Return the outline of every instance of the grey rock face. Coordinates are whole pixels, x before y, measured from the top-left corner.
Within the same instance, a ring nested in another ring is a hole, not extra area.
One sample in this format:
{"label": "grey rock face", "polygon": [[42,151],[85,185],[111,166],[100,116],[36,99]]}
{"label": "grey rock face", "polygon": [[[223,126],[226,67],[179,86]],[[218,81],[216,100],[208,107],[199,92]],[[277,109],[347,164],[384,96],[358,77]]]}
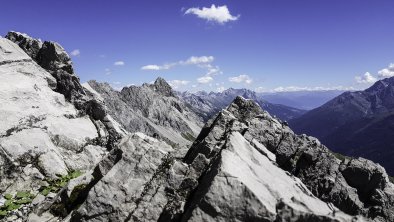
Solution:
{"label": "grey rock face", "polygon": [[57,81],[56,91],[64,95],[68,101],[72,101],[81,100],[85,93],[79,81],[79,79],[74,73],[71,60],[67,53],[65,51],[58,43],[54,42],[50,42],[46,41],[43,45],[38,54],[36,58],[37,63],[53,75]]}
{"label": "grey rock face", "polygon": [[[90,191],[86,200],[78,210],[71,214],[71,221],[193,221],[368,221],[364,218],[348,216],[328,201],[324,202],[315,196],[301,180],[282,169],[275,161],[276,157],[265,145],[272,143],[280,146],[282,131],[292,132],[278,120],[271,117],[252,101],[238,97],[229,107],[207,123],[183,160],[174,157],[177,151],[165,144],[139,133],[129,136],[123,140],[120,146],[122,156],[118,162],[103,170],[106,174]],[[343,178],[343,190],[349,189],[357,196],[356,189],[349,186]],[[305,141],[306,146],[312,146],[307,141]],[[299,140],[308,140],[302,136]],[[322,176],[317,174],[315,180]]]}
{"label": "grey rock face", "polygon": [[[64,95],[57,92],[56,88],[58,81],[53,75],[35,62],[29,55],[38,55],[43,51],[44,43],[37,54],[34,47],[40,45],[38,40],[32,39],[25,35],[16,35],[8,34],[9,38],[13,38],[23,49],[8,39],[0,38],[0,101],[2,105],[0,109],[0,174],[0,196],[6,194],[14,194],[20,191],[27,191],[33,195],[37,194],[42,187],[45,180],[54,179],[68,174],[73,171],[79,170],[84,172],[94,168],[110,150],[116,147],[117,135],[123,134],[121,130],[115,127],[116,123],[103,109],[102,103],[95,99],[93,94],[86,93],[83,110],[77,108]],[[18,212],[22,213],[18,220],[24,218],[33,208],[25,204]],[[59,61],[67,61],[63,58],[70,58],[64,52],[56,51],[59,55]],[[61,68],[63,65],[55,61],[53,67]]]}
{"label": "grey rock face", "polygon": [[107,84],[94,81],[89,81],[89,86],[102,97],[106,104],[109,114],[129,132],[142,132],[148,135],[163,139],[170,144],[174,146],[178,146],[190,145],[201,129],[202,123],[202,119],[195,114],[181,101],[175,95],[168,83],[163,78],[159,78],[152,84],[145,84],[141,86],[132,86],[123,88],[120,92],[114,90]]}
{"label": "grey rock face", "polygon": [[98,100],[93,94],[85,90],[81,84],[78,77],[74,72],[70,57],[61,45],[55,42],[46,41],[43,43],[39,40],[29,37],[28,35],[17,32],[9,32],[5,37],[14,42],[39,65],[52,75],[56,81],[47,78],[49,86],[57,92],[63,94],[66,100],[72,103],[79,112],[78,115],[88,115],[96,120],[95,124],[99,129],[101,126],[106,133],[106,137],[102,137],[101,143],[109,149],[112,149],[121,137],[121,134],[114,128],[112,123],[108,118],[106,109],[102,101]]}
{"label": "grey rock face", "polygon": [[[389,183],[387,175],[382,167],[370,161],[362,160],[339,160],[324,146],[315,138],[303,135],[299,136],[295,135],[286,124],[270,117],[267,113],[263,112],[257,108],[257,104],[253,105],[252,101],[238,98],[229,106],[228,110],[243,123],[248,126],[247,129],[242,129],[241,131],[246,139],[250,141],[254,139],[264,145],[272,152],[276,155],[276,162],[283,169],[290,172],[301,180],[312,192],[315,195],[324,201],[332,203],[341,210],[352,215],[361,214],[374,219],[382,221],[392,221],[394,211],[392,199],[393,197],[393,184]],[[373,194],[377,195],[381,194],[385,197],[388,197],[384,204],[380,204],[373,199]],[[190,149],[189,158],[194,151]],[[244,112],[239,112],[239,110],[244,110]],[[364,186],[360,184],[365,182]]]}
{"label": "grey rock face", "polygon": [[167,184],[166,177],[174,177],[173,180],[169,178],[168,182],[176,183],[178,174],[176,171],[169,172],[169,168],[173,165],[174,160],[170,153],[174,150],[172,147],[165,143],[140,133],[136,133],[125,138],[120,145],[122,152],[121,158],[90,191],[86,201],[74,214],[71,221],[128,221],[126,220],[136,221],[136,218],[143,218],[147,221],[156,221],[160,215],[160,210],[165,204],[167,200],[164,189],[165,185],[171,187],[172,184]]}
{"label": "grey rock face", "polygon": [[99,137],[95,126],[87,116],[77,116],[77,110],[65,100],[63,95],[55,92],[48,86],[47,78],[55,81],[52,76],[35,63],[16,45],[7,39],[0,38],[0,58],[3,63],[0,67],[0,74],[1,84],[0,91],[1,95],[0,99],[2,106],[0,110],[1,125],[0,130],[0,178],[0,192],[10,192],[21,189],[34,190],[38,185],[38,181],[46,177],[56,177],[56,173],[64,175],[71,169],[87,169],[95,166],[105,153],[105,149],[91,142]]}
{"label": "grey rock face", "polygon": [[5,37],[17,44],[34,60],[42,67],[50,73],[55,77],[57,83],[56,87],[56,91],[64,95],[68,101],[81,100],[81,98],[85,93],[79,81],[79,79],[74,73],[71,60],[69,56],[63,48],[58,43],[46,41],[43,43],[39,40],[34,39],[25,34],[20,33],[16,32],[9,32]]}
{"label": "grey rock face", "polygon": [[38,55],[41,48],[43,44],[40,40],[32,38],[29,36],[23,33],[15,32],[10,32],[4,37],[15,43],[32,58],[37,58]]}

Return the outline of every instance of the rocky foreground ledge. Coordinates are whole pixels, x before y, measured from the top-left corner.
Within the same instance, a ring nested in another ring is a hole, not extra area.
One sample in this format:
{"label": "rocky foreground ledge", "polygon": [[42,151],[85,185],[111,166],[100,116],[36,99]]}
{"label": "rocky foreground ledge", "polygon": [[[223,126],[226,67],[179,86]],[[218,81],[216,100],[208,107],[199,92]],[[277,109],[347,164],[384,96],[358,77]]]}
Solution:
{"label": "rocky foreground ledge", "polygon": [[[160,138],[154,138],[141,133],[129,133],[108,112],[107,103],[114,107],[109,108],[111,114],[115,114],[116,103],[109,101],[110,96],[99,93],[114,93],[110,90],[95,90],[91,87],[81,85],[73,70],[70,58],[61,46],[53,42],[42,42],[20,33],[10,32],[6,38],[0,38],[0,129],[0,217],[5,221],[200,221],[378,221],[385,222],[394,221],[394,185],[390,183],[384,168],[366,159],[352,159],[338,156],[334,154],[313,137],[295,135],[286,123],[272,117],[251,100],[238,97],[225,109],[220,112],[205,125],[184,156],[179,154],[184,150]],[[157,85],[148,85],[141,90],[132,88],[127,90],[130,95],[137,90],[138,96],[152,87],[164,88],[165,97],[171,97],[170,101],[175,101],[170,89],[161,79]],[[173,118],[179,118],[182,110],[178,104],[172,112]]]}

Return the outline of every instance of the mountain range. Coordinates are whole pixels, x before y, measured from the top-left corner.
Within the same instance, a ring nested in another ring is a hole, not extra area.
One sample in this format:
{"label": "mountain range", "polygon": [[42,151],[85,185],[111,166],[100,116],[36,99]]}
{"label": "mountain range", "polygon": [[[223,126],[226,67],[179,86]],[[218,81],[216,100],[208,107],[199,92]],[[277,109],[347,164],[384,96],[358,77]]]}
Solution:
{"label": "mountain range", "polygon": [[300,116],[306,112],[305,110],[295,108],[279,104],[274,104],[269,102],[265,100],[257,93],[251,90],[245,89],[236,89],[230,88],[221,92],[211,92],[209,93],[202,91],[195,93],[186,92],[178,93],[178,96],[184,101],[190,105],[194,112],[199,114],[203,119],[207,120],[224,108],[228,106],[237,96],[241,96],[248,99],[251,99],[258,103],[263,109],[267,111],[271,114],[281,119],[286,121]]}
{"label": "mountain range", "polygon": [[289,121],[291,126],[297,133],[305,133],[319,138],[320,140],[334,151],[351,156],[362,156],[373,160],[383,165],[390,174],[394,175],[394,166],[391,161],[394,157],[394,77],[378,81],[369,88],[363,91],[350,92],[346,92],[333,99],[321,106],[308,112],[302,116]]}
{"label": "mountain range", "polygon": [[293,91],[275,92],[271,92],[259,93],[260,96],[266,100],[271,103],[278,104],[282,104],[287,106],[296,108],[304,110],[310,110],[316,108],[320,106],[346,91],[341,90],[308,90],[310,91],[302,90],[298,91]]}
{"label": "mountain range", "polygon": [[205,102],[202,95],[190,95],[197,100],[187,100],[188,95],[182,96],[173,91],[164,79],[158,78],[154,83],[128,87],[116,92],[108,84],[91,81],[81,84],[69,56],[60,44],[50,41],[42,41],[17,32],[9,32],[0,42],[0,145],[0,219],[4,221],[173,221],[280,221],[319,222],[372,221],[389,222],[394,220],[394,187],[382,166],[364,158],[343,158],[335,154],[313,137],[294,134],[287,122],[270,114],[252,93],[245,91],[244,95],[223,94],[234,98],[215,113],[210,113],[217,101],[208,99],[205,107],[199,107],[190,101]]}

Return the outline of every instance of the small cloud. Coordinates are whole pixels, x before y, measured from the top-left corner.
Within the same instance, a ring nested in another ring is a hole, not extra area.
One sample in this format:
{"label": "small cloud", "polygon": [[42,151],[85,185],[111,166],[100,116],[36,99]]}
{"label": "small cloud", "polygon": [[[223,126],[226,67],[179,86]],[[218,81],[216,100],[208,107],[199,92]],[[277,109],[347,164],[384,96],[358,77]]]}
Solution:
{"label": "small cloud", "polygon": [[80,54],[80,50],[78,49],[74,49],[73,52],[72,50],[70,54],[73,56],[79,56]]}
{"label": "small cloud", "polygon": [[214,80],[213,79],[211,76],[204,76],[197,79],[197,81],[198,83],[205,84],[209,83]]}
{"label": "small cloud", "polygon": [[214,76],[218,74],[222,74],[222,72],[219,67],[220,66],[214,66],[211,64],[204,64],[202,65],[198,65],[202,68],[206,69],[207,71],[206,75],[209,76]]}
{"label": "small cloud", "polygon": [[181,60],[176,62],[171,63],[167,63],[163,65],[158,65],[154,64],[148,65],[141,67],[141,70],[167,70],[176,66],[181,65],[195,65],[203,67],[209,65],[213,62],[214,58],[213,56],[199,56],[201,57],[196,56],[192,56],[185,61]]}
{"label": "small cloud", "polygon": [[378,79],[373,76],[368,72],[367,71],[364,75],[360,76],[356,76],[355,78],[356,82],[362,84],[369,83],[373,83],[377,81],[377,80]]}
{"label": "small cloud", "polygon": [[253,82],[253,80],[247,75],[243,74],[238,76],[233,77],[229,77],[229,81],[231,82],[238,83],[244,83],[249,84]]}
{"label": "small cloud", "polygon": [[166,64],[161,66],[157,65],[148,65],[141,67],[141,70],[167,70],[174,66],[174,64]]}
{"label": "small cloud", "polygon": [[102,54],[98,56],[101,58],[106,58],[106,55]]}
{"label": "small cloud", "polygon": [[208,63],[212,63],[214,59],[214,57],[212,56],[202,56],[198,57],[194,56],[191,56],[190,58],[185,61],[181,61],[178,63],[183,64],[189,65],[191,64],[195,65],[199,64]]}
{"label": "small cloud", "polygon": [[217,92],[222,92],[227,89],[223,86],[222,86],[217,88]]}
{"label": "small cloud", "polygon": [[161,70],[161,67],[157,65],[148,65],[141,67],[141,70]]}
{"label": "small cloud", "polygon": [[388,67],[383,69],[378,72],[378,76],[381,78],[385,78],[392,77],[394,76],[394,63],[391,63]]}
{"label": "small cloud", "polygon": [[265,91],[265,88],[260,86],[260,87],[255,88],[255,92],[256,92],[260,93]]}
{"label": "small cloud", "polygon": [[103,71],[105,71],[105,75],[111,75],[112,73],[110,69],[108,68],[107,68]]}
{"label": "small cloud", "polygon": [[210,8],[202,7],[201,9],[199,8],[190,8],[185,11],[185,14],[193,14],[197,16],[199,18],[204,19],[208,21],[216,22],[220,24],[225,24],[226,22],[235,21],[239,19],[240,15],[234,16],[232,15],[226,5],[216,7],[213,3]]}
{"label": "small cloud", "polygon": [[123,61],[117,61],[113,64],[116,66],[124,66],[125,64],[125,62]]}
{"label": "small cloud", "polygon": [[182,80],[170,80],[172,81],[168,81],[168,82],[172,88],[176,89],[182,86],[188,85],[190,81]]}

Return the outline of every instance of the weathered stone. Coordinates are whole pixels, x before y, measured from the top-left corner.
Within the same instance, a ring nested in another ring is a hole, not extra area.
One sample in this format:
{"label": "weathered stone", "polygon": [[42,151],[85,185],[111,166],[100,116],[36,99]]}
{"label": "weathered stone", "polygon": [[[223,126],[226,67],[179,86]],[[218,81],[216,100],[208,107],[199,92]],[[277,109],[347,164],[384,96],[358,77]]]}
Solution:
{"label": "weathered stone", "polygon": [[95,81],[90,81],[83,86],[98,95],[106,105],[108,112],[115,120],[121,124],[123,128],[132,133],[137,132],[142,132],[146,134],[163,140],[174,147],[185,147],[184,153],[188,152],[186,146],[190,145],[201,129],[202,123],[202,119],[200,118],[188,108],[186,104],[179,100],[175,95],[168,83],[163,78],[159,78],[152,84],[144,84],[141,86],[134,86],[124,87],[120,92],[112,89],[110,85],[105,83],[99,83]]}

